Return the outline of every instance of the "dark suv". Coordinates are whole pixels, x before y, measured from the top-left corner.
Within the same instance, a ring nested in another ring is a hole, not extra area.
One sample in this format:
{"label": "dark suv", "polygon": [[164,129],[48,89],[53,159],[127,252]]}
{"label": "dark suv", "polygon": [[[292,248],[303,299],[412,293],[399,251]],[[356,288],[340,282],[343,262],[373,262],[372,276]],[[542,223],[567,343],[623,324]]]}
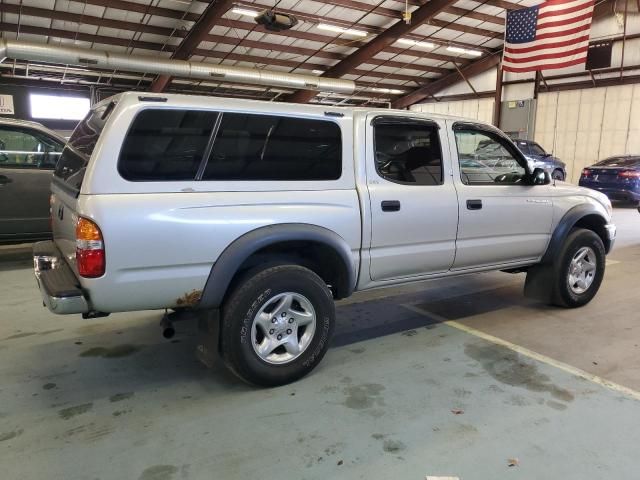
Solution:
{"label": "dark suv", "polygon": [[554,180],[564,181],[566,177],[565,163],[561,161],[551,154],[546,152],[540,145],[533,141],[520,139],[516,139],[513,141],[529,161],[532,169],[537,168],[541,168],[548,172]]}
{"label": "dark suv", "polygon": [[38,123],[4,118],[0,118],[0,243],[12,243],[49,238],[51,234],[49,207],[50,185],[54,168],[65,144],[65,139],[61,136]]}

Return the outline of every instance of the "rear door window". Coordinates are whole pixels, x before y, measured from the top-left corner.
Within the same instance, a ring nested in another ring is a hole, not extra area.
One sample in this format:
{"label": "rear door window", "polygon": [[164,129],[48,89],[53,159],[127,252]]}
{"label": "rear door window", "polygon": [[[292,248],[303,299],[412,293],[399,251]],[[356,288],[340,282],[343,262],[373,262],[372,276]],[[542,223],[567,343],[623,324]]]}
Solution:
{"label": "rear door window", "polygon": [[208,111],[159,109],[146,109],[137,115],[126,137],[120,153],[118,168],[122,177],[131,181],[174,181],[195,179],[211,138],[218,113]]}
{"label": "rear door window", "polygon": [[224,113],[202,179],[207,180],[280,180],[285,181],[334,180],[340,178],[342,171],[342,147],[340,127],[332,121],[286,117],[282,116],[236,113]]}
{"label": "rear door window", "polygon": [[392,182],[410,185],[441,185],[443,181],[443,171],[442,156],[437,125],[425,122],[406,120],[399,118],[389,120],[382,118],[375,120],[374,134],[376,158],[376,170],[380,176]]}
{"label": "rear door window", "polygon": [[87,115],[78,125],[72,134],[64,149],[56,166],[54,173],[54,177],[62,181],[68,187],[77,193],[80,190],[86,169],[96,144],[107,120],[115,104],[112,102],[97,107],[91,110]]}

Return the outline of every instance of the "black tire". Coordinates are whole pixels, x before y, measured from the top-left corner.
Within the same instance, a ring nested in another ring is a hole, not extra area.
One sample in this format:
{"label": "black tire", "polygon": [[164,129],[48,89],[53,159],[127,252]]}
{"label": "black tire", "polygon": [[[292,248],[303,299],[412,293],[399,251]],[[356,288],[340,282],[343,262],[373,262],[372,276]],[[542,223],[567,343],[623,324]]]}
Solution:
{"label": "black tire", "polygon": [[[597,234],[590,230],[575,228],[570,232],[565,241],[564,245],[557,258],[554,270],[554,285],[552,299],[554,305],[570,308],[574,308],[583,306],[590,302],[599,290],[604,275],[606,258],[605,250],[602,240]],[[576,292],[573,288],[579,288],[576,284],[572,289],[569,275],[574,257],[585,247],[591,250],[593,258],[588,259],[596,266],[591,282],[584,292]]]}
{"label": "black tire", "polygon": [[560,169],[555,169],[552,173],[552,179],[560,181],[564,181],[565,180],[565,176],[562,170]]}
{"label": "black tire", "polygon": [[[225,301],[222,310],[221,350],[226,365],[235,374],[248,383],[261,386],[275,386],[287,384],[302,378],[314,369],[325,355],[334,329],[335,319],[335,306],[330,290],[324,281],[312,271],[299,265],[278,265],[258,268],[247,273]],[[268,308],[277,296],[289,292],[302,296],[309,301],[315,313],[315,330],[306,346],[298,356],[286,363],[274,364],[260,357],[255,349],[252,326],[257,315],[264,308]]]}

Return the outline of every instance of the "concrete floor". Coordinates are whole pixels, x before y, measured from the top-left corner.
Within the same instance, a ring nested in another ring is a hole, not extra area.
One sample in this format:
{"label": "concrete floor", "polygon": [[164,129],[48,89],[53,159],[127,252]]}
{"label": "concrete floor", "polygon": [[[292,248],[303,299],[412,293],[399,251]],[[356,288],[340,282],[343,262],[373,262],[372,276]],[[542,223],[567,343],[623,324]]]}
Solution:
{"label": "concrete floor", "polygon": [[[640,342],[640,314],[635,303],[640,262],[640,216],[636,209],[615,209],[615,219],[620,229],[618,244],[610,258],[603,287],[593,303],[579,310],[560,310],[536,304],[521,297],[524,276],[491,273],[359,294],[340,304],[335,344],[314,374],[288,387],[266,390],[249,388],[221,369],[207,370],[193,358],[194,337],[187,324],[176,342],[161,339],[157,311],[115,315],[97,320],[53,316],[41,307],[29,264],[8,262],[0,266],[0,306],[0,479],[121,480],[363,478],[423,479],[427,475],[457,476],[463,479],[636,478],[640,417]],[[513,343],[516,351],[459,329],[469,327]],[[631,389],[627,393],[584,378],[595,374]],[[518,345],[566,364],[531,358]],[[588,373],[576,376],[574,366]]]}

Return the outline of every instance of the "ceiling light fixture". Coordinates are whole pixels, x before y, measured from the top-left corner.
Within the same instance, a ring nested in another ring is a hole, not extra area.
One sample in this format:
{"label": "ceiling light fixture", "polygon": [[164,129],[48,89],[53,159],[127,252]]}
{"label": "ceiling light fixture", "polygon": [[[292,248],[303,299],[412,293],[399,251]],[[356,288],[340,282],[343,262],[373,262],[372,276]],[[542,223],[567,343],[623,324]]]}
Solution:
{"label": "ceiling light fixture", "polygon": [[240,8],[234,8],[230,11],[235,14],[253,17],[257,17],[261,12]]}
{"label": "ceiling light fixture", "polygon": [[317,24],[317,28],[323,30],[347,34],[355,36],[365,37],[367,36],[367,32],[360,30],[353,29],[341,27],[334,25],[321,23]]}
{"label": "ceiling light fixture", "polygon": [[314,69],[313,71],[312,69],[312,73],[317,74],[322,74],[325,72],[321,70]]}
{"label": "ceiling light fixture", "polygon": [[451,52],[452,52],[469,55],[478,57],[483,55],[481,51],[480,51],[468,49],[463,48],[454,46],[448,46],[446,49]]}
{"label": "ceiling light fixture", "polygon": [[425,48],[432,49],[436,48],[436,45],[430,42],[418,41],[410,39],[403,38],[399,38],[397,42],[404,45],[408,45],[416,47],[421,47]]}

